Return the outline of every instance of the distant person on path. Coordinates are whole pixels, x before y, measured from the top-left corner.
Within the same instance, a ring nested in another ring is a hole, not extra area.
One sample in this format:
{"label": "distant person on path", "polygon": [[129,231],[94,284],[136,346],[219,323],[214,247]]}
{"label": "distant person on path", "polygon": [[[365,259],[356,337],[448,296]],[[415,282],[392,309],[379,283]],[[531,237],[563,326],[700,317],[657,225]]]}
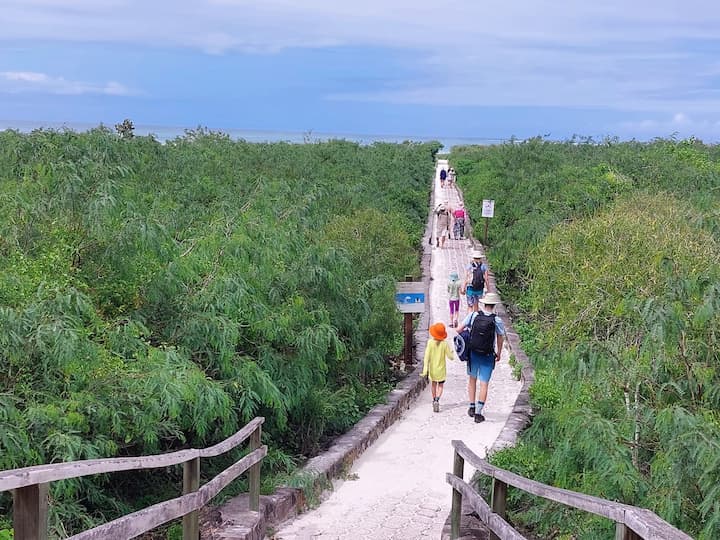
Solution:
{"label": "distant person on path", "polygon": [[441,188],[444,188],[447,176],[447,172],[443,167],[440,172],[440,176]]}
{"label": "distant person on path", "polygon": [[[458,334],[469,329],[469,338],[465,344],[470,350],[469,360],[467,364],[468,382],[468,398],[469,402],[468,415],[474,418],[475,423],[483,422],[486,418],[481,414],[487,398],[488,386],[495,365],[500,357],[505,337],[505,329],[503,321],[494,313],[495,305],[501,302],[499,295],[489,292],[480,301],[481,306],[479,311],[473,311],[467,315]],[[479,388],[476,395],[476,389],[477,385]]]}
{"label": "distant person on path", "polygon": [[425,350],[422,377],[427,376],[431,382],[431,391],[433,399],[433,412],[439,412],[439,402],[443,392],[443,388],[446,377],[446,360],[453,360],[454,357],[450,347],[446,341],[447,333],[445,326],[441,321],[430,326],[429,331],[431,338],[428,342]]}
{"label": "distant person on path", "polygon": [[452,166],[447,173],[447,177],[448,187],[452,187],[455,184],[456,180],[456,174],[455,170]]}
{"label": "distant person on path", "polygon": [[478,300],[483,296],[488,280],[488,266],[482,262],[483,253],[478,250],[473,250],[471,254],[472,258],[472,262],[466,267],[465,283],[463,289],[465,293],[469,311],[478,311]]}
{"label": "distant person on path", "polygon": [[464,239],[464,235],[465,223],[466,212],[464,207],[464,203],[460,201],[457,208],[453,210],[453,236],[456,240],[460,239]]}
{"label": "distant person on path", "polygon": [[444,247],[445,240],[449,234],[450,218],[449,201],[439,203],[435,210],[435,228],[436,246],[442,248]]}
{"label": "distant person on path", "polygon": [[459,279],[459,274],[454,271],[450,273],[450,279],[447,287],[449,298],[450,326],[457,328],[458,323],[460,300],[460,291],[462,284]]}

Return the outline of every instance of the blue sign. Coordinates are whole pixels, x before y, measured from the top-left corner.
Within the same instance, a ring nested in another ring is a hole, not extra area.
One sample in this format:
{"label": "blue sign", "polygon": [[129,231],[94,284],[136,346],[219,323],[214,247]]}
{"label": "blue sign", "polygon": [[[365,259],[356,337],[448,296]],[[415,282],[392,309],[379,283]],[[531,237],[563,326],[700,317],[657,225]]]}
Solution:
{"label": "blue sign", "polygon": [[396,303],[400,304],[404,304],[425,303],[425,293],[396,293],[395,298]]}

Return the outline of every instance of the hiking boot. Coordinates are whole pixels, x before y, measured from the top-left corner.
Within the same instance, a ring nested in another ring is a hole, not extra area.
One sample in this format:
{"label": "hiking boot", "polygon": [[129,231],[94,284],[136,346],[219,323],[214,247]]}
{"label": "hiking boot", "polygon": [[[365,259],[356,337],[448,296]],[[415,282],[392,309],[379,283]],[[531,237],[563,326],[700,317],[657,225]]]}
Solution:
{"label": "hiking boot", "polygon": [[439,403],[438,401],[434,401],[433,404],[433,411],[437,413],[438,411],[439,413]]}
{"label": "hiking boot", "polygon": [[474,415],[474,419],[475,423],[480,423],[484,421],[485,421],[485,417],[482,414],[478,413]]}
{"label": "hiking boot", "polygon": [[468,410],[468,416],[473,417],[475,416],[475,406],[470,406]]}

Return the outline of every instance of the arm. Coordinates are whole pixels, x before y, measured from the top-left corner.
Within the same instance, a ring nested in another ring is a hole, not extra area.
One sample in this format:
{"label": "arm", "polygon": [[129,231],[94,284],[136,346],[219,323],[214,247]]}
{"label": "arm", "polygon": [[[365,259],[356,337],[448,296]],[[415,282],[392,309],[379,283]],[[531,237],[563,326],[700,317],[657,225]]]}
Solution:
{"label": "arm", "polygon": [[464,318],[462,324],[462,325],[457,331],[458,334],[461,333],[467,329],[472,325],[473,316],[473,312]]}
{"label": "arm", "polygon": [[421,376],[422,377],[423,377],[427,376],[428,372],[430,353],[430,345],[431,341],[429,339],[426,345],[424,356],[423,365],[423,370]]}
{"label": "arm", "polygon": [[502,353],[503,343],[504,345],[505,336],[503,335],[497,335],[496,337],[497,347],[497,351],[495,359],[496,362],[499,361]]}

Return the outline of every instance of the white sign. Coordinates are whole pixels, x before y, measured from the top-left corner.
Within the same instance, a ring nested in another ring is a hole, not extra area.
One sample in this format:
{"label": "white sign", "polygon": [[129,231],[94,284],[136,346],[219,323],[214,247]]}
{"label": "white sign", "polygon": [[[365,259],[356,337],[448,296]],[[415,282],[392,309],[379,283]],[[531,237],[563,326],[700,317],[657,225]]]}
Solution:
{"label": "white sign", "polygon": [[482,217],[490,218],[494,217],[494,200],[483,200],[482,211]]}
{"label": "white sign", "polygon": [[395,299],[398,310],[402,313],[422,313],[425,309],[425,284],[421,282],[396,282],[396,292]]}

